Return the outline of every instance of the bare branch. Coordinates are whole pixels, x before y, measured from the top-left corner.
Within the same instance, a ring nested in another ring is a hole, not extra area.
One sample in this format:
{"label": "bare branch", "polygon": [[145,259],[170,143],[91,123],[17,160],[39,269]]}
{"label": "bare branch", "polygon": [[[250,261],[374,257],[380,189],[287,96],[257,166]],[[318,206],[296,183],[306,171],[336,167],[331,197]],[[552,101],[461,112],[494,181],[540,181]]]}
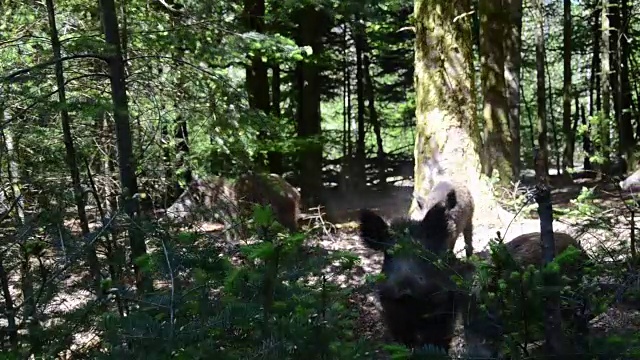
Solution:
{"label": "bare branch", "polygon": [[[51,66],[55,64],[58,60],[52,59],[51,60],[38,64],[28,68],[21,69],[9,74],[2,77],[2,82],[12,82],[14,78],[21,76],[30,72]],[[75,60],[76,59],[90,58],[105,61],[103,62],[108,62],[107,57],[95,54],[76,54],[74,55],[66,56],[59,59],[61,61]]]}

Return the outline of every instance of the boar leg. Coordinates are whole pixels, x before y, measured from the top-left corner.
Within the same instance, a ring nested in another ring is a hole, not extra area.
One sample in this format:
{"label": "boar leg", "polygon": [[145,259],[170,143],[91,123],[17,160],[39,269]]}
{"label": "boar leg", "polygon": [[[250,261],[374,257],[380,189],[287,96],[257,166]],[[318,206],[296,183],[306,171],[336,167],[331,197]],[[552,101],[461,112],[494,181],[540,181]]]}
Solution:
{"label": "boar leg", "polygon": [[463,234],[465,245],[466,258],[470,258],[472,256],[473,252],[472,236],[473,230],[473,225],[471,221],[469,221],[469,222],[463,230]]}

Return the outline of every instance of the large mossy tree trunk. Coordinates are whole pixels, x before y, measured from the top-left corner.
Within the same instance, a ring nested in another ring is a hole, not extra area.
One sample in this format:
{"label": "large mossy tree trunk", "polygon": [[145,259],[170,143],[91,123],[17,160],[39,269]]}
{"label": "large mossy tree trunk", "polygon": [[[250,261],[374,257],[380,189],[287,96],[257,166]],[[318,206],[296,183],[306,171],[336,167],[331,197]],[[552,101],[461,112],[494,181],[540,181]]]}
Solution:
{"label": "large mossy tree trunk", "polygon": [[[429,170],[425,163],[432,156],[428,141],[433,137],[438,145],[441,156],[440,161],[446,175],[453,179],[465,182],[472,191],[476,205],[475,216],[479,222],[489,225],[500,225],[506,218],[500,219],[506,213],[495,200],[488,182],[481,173],[480,153],[482,146],[476,119],[476,96],[474,86],[474,78],[472,45],[472,17],[467,15],[473,10],[471,0],[450,1],[444,0],[415,0],[416,33],[415,58],[416,111],[417,127],[414,155],[416,160],[415,173],[415,193],[425,196],[429,191],[431,184]],[[410,212],[417,207],[414,200]]]}
{"label": "large mossy tree trunk", "polygon": [[501,0],[479,1],[480,29],[481,82],[484,95],[483,110],[486,153],[488,157],[485,175],[491,176],[494,169],[498,171],[501,185],[508,186],[514,180],[512,162],[508,123],[508,102],[504,71],[505,61],[505,40],[507,36],[509,17],[507,1]]}

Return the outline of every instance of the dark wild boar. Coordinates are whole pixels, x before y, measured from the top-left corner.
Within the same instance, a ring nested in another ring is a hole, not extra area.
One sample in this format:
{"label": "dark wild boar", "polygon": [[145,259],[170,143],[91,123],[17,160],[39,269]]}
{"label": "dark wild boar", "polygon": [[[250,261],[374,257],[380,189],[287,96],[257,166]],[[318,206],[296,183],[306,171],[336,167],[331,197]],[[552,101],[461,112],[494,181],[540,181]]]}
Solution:
{"label": "dark wild boar", "polygon": [[618,154],[611,160],[609,170],[609,176],[616,178],[621,178],[625,176],[627,172],[628,168],[627,162],[622,155]]}
{"label": "dark wild boar", "polygon": [[[541,234],[539,231],[520,235],[505,243],[506,248],[517,263],[524,267],[531,265],[541,266],[543,263],[543,259],[541,243]],[[579,244],[571,235],[560,232],[554,232],[554,236],[556,251],[556,255],[564,252],[569,246],[573,246],[577,249],[583,251],[582,247]],[[490,260],[488,249],[477,253],[477,255],[483,259]]]}
{"label": "dark wild boar", "polygon": [[[382,316],[390,334],[395,340],[409,347],[418,347],[430,344],[440,347],[448,352],[453,334],[456,317],[456,286],[452,278],[454,271],[446,265],[458,261],[448,249],[448,241],[451,237],[450,214],[456,204],[455,192],[444,201],[434,203],[425,213],[423,219],[399,218],[395,219],[389,224],[372,210],[360,210],[360,236],[366,246],[374,250],[383,252],[384,258],[381,272],[385,276],[377,285],[377,294],[382,306]],[[437,259],[445,260],[439,265]]]}
{"label": "dark wild boar", "polygon": [[[450,233],[446,222],[448,208],[443,204],[437,204],[430,209],[422,220],[399,218],[389,224],[371,210],[361,210],[360,234],[367,247],[384,253],[382,272],[384,277],[377,285],[377,291],[382,307],[382,315],[391,336],[397,341],[409,347],[419,347],[430,344],[449,351],[454,333],[457,316],[463,315],[468,356],[496,357],[498,353],[498,344],[503,338],[500,314],[481,312],[476,294],[458,286],[453,277],[458,275],[469,284],[475,272],[475,266],[471,263],[461,261],[448,252],[444,241]],[[505,244],[515,261],[523,266],[542,263],[542,253],[539,233],[523,234]],[[568,234],[556,233],[556,249],[559,254],[572,245],[581,250],[577,242]],[[416,244],[413,251],[405,249],[396,250],[394,244]],[[480,257],[490,261],[488,252],[480,252]],[[572,317],[572,313],[565,311],[563,315]]]}
{"label": "dark wild boar", "polygon": [[[496,313],[496,309],[489,304],[485,304],[490,312],[479,311],[478,288],[474,288],[469,297],[458,296],[458,299],[466,301],[458,305],[465,320],[465,333],[469,355],[495,358],[498,354],[498,344],[504,337],[500,314]],[[507,250],[513,259],[520,267],[525,268],[530,265],[543,266],[543,259],[540,232],[534,232],[520,235],[504,244]],[[554,231],[556,254],[561,254],[571,246],[575,247],[582,255],[575,264],[567,264],[563,269],[563,273],[575,276],[575,281],[569,284],[576,289],[581,278],[581,270],[588,258],[587,254],[575,239],[569,234]],[[588,326],[587,316],[584,312],[586,304],[582,299],[573,299],[579,301],[566,304],[561,310],[563,318],[575,332],[586,333]],[[457,269],[467,272],[475,271],[473,264],[466,264]],[[491,263],[489,251],[478,252],[479,257]],[[510,276],[509,271],[506,271],[504,276]],[[471,278],[470,274],[465,274],[465,278]]]}

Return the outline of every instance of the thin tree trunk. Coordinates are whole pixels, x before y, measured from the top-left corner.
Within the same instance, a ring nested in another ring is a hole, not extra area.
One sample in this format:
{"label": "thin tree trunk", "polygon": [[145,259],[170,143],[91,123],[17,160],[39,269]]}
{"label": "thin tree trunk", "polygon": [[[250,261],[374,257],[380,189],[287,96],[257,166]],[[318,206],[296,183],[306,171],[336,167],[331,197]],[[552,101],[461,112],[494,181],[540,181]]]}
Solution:
{"label": "thin tree trunk", "polygon": [[584,108],[584,104],[581,108],[581,112],[580,117],[583,125],[587,126],[587,130],[583,136],[583,149],[585,153],[584,162],[584,171],[592,170],[592,167],[590,157],[593,153],[593,148],[591,139],[590,135],[590,131],[591,127],[587,120],[585,106]]}
{"label": "thin tree trunk", "polygon": [[518,179],[520,175],[520,170],[521,166],[520,161],[521,142],[520,125],[521,121],[520,116],[520,88],[521,66],[522,15],[522,0],[508,0],[509,20],[509,26],[505,43],[505,69],[504,73],[506,85],[508,108],[508,119],[511,142],[511,147],[510,151],[512,156],[511,162],[513,175],[513,179]]}
{"label": "thin tree trunk", "polygon": [[[618,0],[609,0],[608,16],[609,20],[609,56],[610,66],[614,68],[609,72],[609,80],[611,95],[613,102],[613,118],[611,123],[614,127],[614,132],[619,140],[621,139],[620,132],[621,131],[620,124],[622,116],[621,103],[621,92],[620,85],[621,63],[619,38],[621,34],[619,30],[621,23]],[[622,153],[621,142],[618,141],[615,151],[618,155]],[[614,150],[613,147],[609,150]]]}
{"label": "thin tree trunk", "polygon": [[[546,289],[543,300],[545,310],[544,319],[546,350],[546,355],[554,357],[563,355],[567,353],[566,340],[563,331],[561,322],[560,301],[560,293],[555,289],[558,289],[560,280],[557,272],[552,272],[544,275],[544,285]],[[555,259],[555,242],[553,230],[553,218],[551,198],[551,193],[550,188],[546,187],[536,195],[536,200],[538,204],[538,212],[540,221],[543,262],[544,266],[548,265]]]}
{"label": "thin tree trunk", "polygon": [[[11,189],[14,201],[16,201],[14,216],[17,224],[23,224],[25,220],[24,211],[24,201],[22,197],[20,182],[20,173],[17,156],[16,147],[14,141],[13,132],[7,128],[1,129],[9,165],[8,178],[11,185]],[[7,119],[11,117],[8,114],[8,110],[4,108],[4,118]]]}
{"label": "thin tree trunk", "polygon": [[189,135],[186,118],[180,113],[175,121],[175,125],[176,125],[174,137],[176,141],[176,169],[182,169],[182,175],[179,175],[175,184],[174,195],[178,196],[186,189],[193,179],[191,168],[186,159],[190,155]]}
{"label": "thin tree trunk", "polygon": [[[22,308],[22,322],[25,323],[28,331],[28,340],[32,353],[38,353],[41,349],[42,344],[38,340],[36,336],[40,326],[36,316],[36,307],[34,295],[33,280],[30,263],[30,254],[26,251],[25,246],[21,244],[20,249],[21,258],[19,259],[20,265],[20,283],[23,301]],[[16,150],[17,146],[14,142],[14,137],[12,132],[5,128],[3,134],[5,145],[9,159],[9,169],[8,174],[9,180],[12,186],[13,197],[17,203],[14,219],[17,228],[25,224],[24,209],[24,201],[22,198],[20,182],[20,168],[18,164],[17,152]],[[7,114],[9,110],[5,110],[5,118],[9,118]]]}
{"label": "thin tree trunk", "polygon": [[[381,132],[381,126],[375,105],[375,85],[371,76],[371,60],[369,55],[370,49],[364,24],[362,24],[362,55],[363,65],[364,85],[368,106],[369,121],[373,128],[376,139],[377,153],[377,160],[379,187],[383,190],[386,186],[386,156],[384,151],[383,140]],[[365,19],[362,21],[366,23]]]}
{"label": "thin tree trunk", "polygon": [[[55,19],[55,12],[53,0],[46,0],[51,39],[54,58],[58,60],[55,65],[55,70],[57,83],[64,143],[66,152],[66,160],[71,176],[72,183],[74,191],[74,198],[79,218],[82,235],[85,237],[90,233],[89,222],[87,217],[85,199],[81,183],[80,173],[76,157],[76,152],[71,131],[71,120],[67,108],[66,93],[63,66],[61,59],[61,49]],[[95,247],[95,242],[90,242],[87,247],[88,260],[90,273],[94,283],[94,289],[99,298],[102,296],[101,291],[101,279],[100,266]]]}
{"label": "thin tree trunk", "polygon": [[[7,322],[6,332],[8,333],[11,347],[15,351],[18,346],[18,327],[16,321],[16,314],[14,306],[13,297],[10,290],[9,276],[6,271],[3,264],[4,258],[0,258],[0,284],[2,289],[4,300],[4,313],[6,314]],[[6,143],[7,140],[5,136],[6,130],[0,126],[0,152],[5,152],[9,153],[9,147]],[[4,123],[8,110],[0,108],[0,122]],[[0,214],[0,219],[5,218],[10,215],[10,213]],[[0,197],[7,200],[4,196],[4,189],[0,189]],[[11,183],[11,174],[9,173],[8,179]],[[11,211],[10,205],[6,205],[9,206],[6,211]],[[8,158],[10,164],[12,160],[11,157]],[[15,204],[14,207],[18,206],[21,204]],[[0,174],[3,172],[0,168]],[[13,199],[14,203],[17,199]]]}
{"label": "thin tree trunk", "polygon": [[633,134],[632,120],[634,111],[633,106],[633,98],[631,90],[629,63],[631,52],[629,41],[629,31],[631,18],[628,0],[619,0],[621,8],[620,10],[621,18],[620,35],[618,39],[620,52],[621,64],[620,78],[621,90],[621,107],[622,113],[620,125],[620,139],[621,149],[627,156],[627,160],[630,165],[635,163],[635,150],[636,146]]}
{"label": "thin tree trunk", "polygon": [[535,168],[537,177],[548,181],[548,147],[547,129],[546,96],[545,83],[546,79],[545,72],[544,22],[544,3],[540,0],[536,0],[537,7],[536,32],[536,58],[537,80],[537,114],[538,136],[538,154]]}
{"label": "thin tree trunk", "polygon": [[601,18],[602,28],[601,52],[600,57],[601,63],[602,107],[602,117],[600,125],[600,149],[601,153],[604,158],[604,163],[602,167],[603,172],[608,173],[609,168],[610,146],[610,124],[611,102],[610,71],[610,59],[609,55],[610,51],[609,30],[610,28],[608,12],[609,10],[609,4],[608,0],[601,0],[602,8]]}
{"label": "thin tree trunk", "polygon": [[[592,59],[590,73],[589,100],[589,116],[592,117],[601,110],[600,84],[600,77],[597,75],[600,70],[600,33],[599,33],[601,13],[597,8],[593,10],[592,22],[593,20],[592,31],[593,36],[592,40],[593,44],[592,55]],[[584,170],[592,170],[592,166],[590,158],[594,155],[594,150],[591,139],[592,131],[591,121],[587,121],[586,116],[581,116],[583,123],[588,127],[583,139],[583,150],[585,151],[584,166]]]}
{"label": "thin tree trunk", "polygon": [[356,169],[355,183],[358,189],[365,188],[367,183],[366,172],[366,150],[365,146],[366,142],[365,117],[364,73],[363,65],[364,27],[362,26],[360,17],[356,14],[354,20],[353,31],[355,43],[356,61],[356,86],[357,108],[357,131],[355,159]]}
{"label": "thin tree trunk", "polygon": [[0,286],[2,290],[4,299],[4,311],[7,321],[7,325],[4,330],[8,335],[10,344],[12,351],[16,351],[18,348],[18,327],[16,322],[14,302],[10,289],[9,278],[4,266],[3,261],[5,259],[0,259]]}
{"label": "thin tree trunk", "polygon": [[[567,169],[573,167],[574,142],[574,133],[571,127],[572,120],[571,113],[572,85],[571,59],[572,53],[571,49],[572,43],[572,28],[571,5],[571,0],[564,0],[564,19],[563,33],[564,37],[563,46],[563,98],[563,131],[565,139],[565,146],[563,154],[563,174],[568,174]],[[576,111],[580,110],[576,107]]]}
{"label": "thin tree trunk", "polygon": [[351,135],[351,76],[349,56],[349,48],[348,34],[349,28],[346,23],[342,26],[344,38],[343,39],[343,64],[344,74],[343,85],[344,89],[343,96],[343,157],[340,172],[340,190],[345,194],[351,190],[352,182],[350,173],[351,173],[352,148]]}
{"label": "thin tree trunk", "polygon": [[[270,110],[273,117],[279,124],[282,115],[281,112],[281,74],[280,65],[276,63],[271,66],[272,71],[271,90],[271,105]],[[284,153],[280,151],[269,151],[267,154],[269,164],[271,172],[282,175],[285,171]]]}
{"label": "thin tree trunk", "polygon": [[550,122],[553,139],[553,152],[557,173],[560,174],[561,168],[561,155],[556,121],[554,109],[553,104],[553,89],[551,81],[551,72],[549,71],[549,67],[547,59],[546,53],[545,51],[544,62],[547,84],[547,91],[548,95],[547,99],[548,107],[548,124]]}
{"label": "thin tree trunk", "polygon": [[122,58],[118,22],[114,0],[100,0],[100,4],[105,40],[111,47],[112,51],[108,57],[111,87],[111,92],[114,109],[114,115],[118,153],[118,161],[124,208],[125,212],[129,217],[131,222],[129,226],[129,239],[131,251],[131,261],[136,277],[136,284],[139,291],[144,292],[151,291],[153,286],[150,278],[139,265],[138,259],[146,255],[147,251],[143,233],[136,222],[139,214],[139,204],[136,196],[138,189],[132,145],[132,134],[131,130],[123,60]]}

